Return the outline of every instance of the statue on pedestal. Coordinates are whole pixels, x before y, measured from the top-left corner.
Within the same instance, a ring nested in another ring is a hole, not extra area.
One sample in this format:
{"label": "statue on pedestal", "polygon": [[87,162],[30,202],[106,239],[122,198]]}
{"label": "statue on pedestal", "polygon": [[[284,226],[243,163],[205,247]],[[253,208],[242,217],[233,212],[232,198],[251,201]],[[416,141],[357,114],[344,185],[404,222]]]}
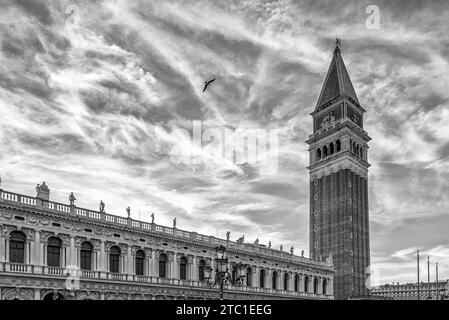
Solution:
{"label": "statue on pedestal", "polygon": [[131,210],[130,206],[129,208],[128,206],[126,209],[128,217],[128,220],[130,218]]}
{"label": "statue on pedestal", "polygon": [[231,232],[229,231],[227,231],[226,234],[226,240],[229,241]]}
{"label": "statue on pedestal", "polygon": [[[76,199],[73,193],[74,192],[72,192],[69,197],[70,206],[74,206],[75,205],[75,201]],[[42,190],[42,186],[43,187],[42,185],[40,188],[40,190]],[[45,181],[44,183],[43,185],[45,185]]]}
{"label": "statue on pedestal", "polygon": [[173,227],[175,230],[176,226],[176,216],[173,221]]}
{"label": "statue on pedestal", "polygon": [[101,200],[99,205],[99,209],[102,214],[105,210],[105,203]]}
{"label": "statue on pedestal", "polygon": [[154,224],[154,222],[155,216],[153,212],[151,215],[152,220],[151,223]]}
{"label": "statue on pedestal", "polygon": [[268,246],[268,248],[271,248],[271,241],[269,241]]}

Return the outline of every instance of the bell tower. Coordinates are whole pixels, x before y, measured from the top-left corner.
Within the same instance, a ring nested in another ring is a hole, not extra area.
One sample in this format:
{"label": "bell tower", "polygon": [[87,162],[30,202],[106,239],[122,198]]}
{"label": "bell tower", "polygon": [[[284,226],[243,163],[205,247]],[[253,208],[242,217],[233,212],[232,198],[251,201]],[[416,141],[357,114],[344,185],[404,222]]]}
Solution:
{"label": "bell tower", "polygon": [[313,132],[308,139],[310,158],[310,223],[309,233],[310,255],[314,260],[331,259],[335,268],[334,287],[335,299],[344,299],[362,297],[370,294],[366,284],[370,259],[368,192],[368,143],[371,139],[363,128],[363,116],[366,110],[360,105],[341,55],[340,40],[337,39],[331,63],[315,109],[311,114],[313,118]]}

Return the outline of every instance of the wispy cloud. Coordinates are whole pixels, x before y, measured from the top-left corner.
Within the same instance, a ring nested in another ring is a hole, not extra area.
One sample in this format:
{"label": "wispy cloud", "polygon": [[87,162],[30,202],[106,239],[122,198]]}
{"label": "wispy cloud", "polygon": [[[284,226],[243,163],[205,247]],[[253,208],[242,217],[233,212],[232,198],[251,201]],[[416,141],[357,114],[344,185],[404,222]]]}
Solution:
{"label": "wispy cloud", "polygon": [[[449,195],[449,43],[447,39],[449,12],[444,1],[377,1],[381,15],[380,30],[368,30],[365,26],[367,1],[189,1],[46,1],[42,0],[12,1],[4,0],[0,14],[1,49],[0,54],[0,171],[6,189],[31,194],[35,184],[44,180],[51,186],[53,200],[65,202],[69,192],[76,192],[79,206],[95,208],[102,199],[108,212],[125,215],[125,208],[131,205],[133,218],[149,219],[150,212],[156,212],[156,223],[169,224],[176,215],[180,228],[221,236],[230,229],[235,239],[244,233],[249,242],[259,238],[261,242],[308,250],[308,154],[305,142],[312,129],[310,113],[315,104],[329,64],[333,40],[337,34],[343,41],[343,55],[361,103],[367,110],[365,128],[373,138],[369,155],[372,165],[370,175],[371,241],[374,265],[381,267],[383,279],[391,281],[413,275],[412,253],[417,248],[441,261],[441,276],[447,278],[447,236]],[[190,138],[179,134],[179,128],[191,132],[193,119],[202,121],[204,128],[258,128],[279,130],[279,170],[275,176],[262,175],[257,165],[237,165],[205,148],[203,165],[180,165],[170,161],[171,149],[190,150]],[[67,6],[75,4],[79,9],[79,28],[67,28]],[[218,79],[207,93],[202,93],[203,81],[211,77]]]}

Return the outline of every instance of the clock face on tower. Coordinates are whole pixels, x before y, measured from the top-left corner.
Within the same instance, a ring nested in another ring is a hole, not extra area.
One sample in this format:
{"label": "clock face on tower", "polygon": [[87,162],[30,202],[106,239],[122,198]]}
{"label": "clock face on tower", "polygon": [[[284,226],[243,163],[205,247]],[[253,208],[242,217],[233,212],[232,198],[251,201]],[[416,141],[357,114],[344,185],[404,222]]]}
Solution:
{"label": "clock face on tower", "polygon": [[339,107],[334,108],[331,110],[322,114],[315,119],[315,128],[316,130],[320,130],[328,127],[334,123],[336,121],[342,118],[342,110],[343,110],[342,106],[337,106]]}
{"label": "clock face on tower", "polygon": [[351,107],[349,105],[347,108],[347,117],[353,122],[361,128],[363,128],[363,120],[361,115]]}

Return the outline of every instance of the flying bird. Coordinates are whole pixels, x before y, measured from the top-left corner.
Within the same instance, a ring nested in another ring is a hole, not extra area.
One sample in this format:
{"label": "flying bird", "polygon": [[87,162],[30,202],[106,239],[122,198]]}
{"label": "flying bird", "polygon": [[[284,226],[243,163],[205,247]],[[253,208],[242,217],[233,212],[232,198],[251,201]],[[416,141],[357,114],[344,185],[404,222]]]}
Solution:
{"label": "flying bird", "polygon": [[207,81],[205,81],[205,85],[203,91],[204,92],[205,92],[209,85],[216,80],[215,77],[214,79]]}

